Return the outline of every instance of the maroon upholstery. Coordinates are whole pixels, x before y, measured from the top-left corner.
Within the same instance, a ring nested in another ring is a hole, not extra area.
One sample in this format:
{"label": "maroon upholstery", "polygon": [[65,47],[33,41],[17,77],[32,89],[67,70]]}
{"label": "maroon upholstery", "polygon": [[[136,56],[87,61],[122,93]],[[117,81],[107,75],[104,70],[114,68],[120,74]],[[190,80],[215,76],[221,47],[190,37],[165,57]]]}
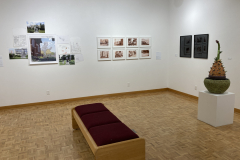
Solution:
{"label": "maroon upholstery", "polygon": [[81,119],[85,126],[88,130],[92,127],[108,124],[119,122],[121,122],[118,118],[109,111],[102,111],[104,112],[99,112],[88,114],[82,116]]}
{"label": "maroon upholstery", "polygon": [[105,145],[122,141],[138,138],[138,135],[136,134],[124,124],[121,122],[117,123],[113,123],[99,126],[93,127],[89,129],[89,132],[96,143],[99,146]]}
{"label": "maroon upholstery", "polygon": [[104,111],[108,111],[108,109],[101,103],[95,103],[93,104],[89,104],[85,105],[77,106],[75,109],[79,116],[79,117],[83,117],[81,116],[91,113],[101,112]]}

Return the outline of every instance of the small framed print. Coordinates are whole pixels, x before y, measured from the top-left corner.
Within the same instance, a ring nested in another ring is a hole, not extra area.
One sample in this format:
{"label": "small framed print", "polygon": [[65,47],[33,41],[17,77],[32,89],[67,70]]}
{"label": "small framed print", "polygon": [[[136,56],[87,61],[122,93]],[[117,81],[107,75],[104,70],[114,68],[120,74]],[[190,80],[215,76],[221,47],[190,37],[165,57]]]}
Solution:
{"label": "small framed print", "polygon": [[138,47],[139,45],[139,41],[138,37],[127,37],[126,40],[126,47]]}
{"label": "small framed print", "polygon": [[180,36],[180,57],[186,57],[191,58],[192,44],[192,37],[191,35],[188,35],[184,36]]}
{"label": "small framed print", "polygon": [[208,46],[209,38],[209,34],[203,34],[199,35],[194,35],[194,58],[199,58],[208,59]]}
{"label": "small framed print", "polygon": [[152,42],[151,37],[141,37],[140,40],[140,47],[150,47]]}
{"label": "small framed print", "polygon": [[149,48],[144,48],[140,49],[140,58],[151,58],[151,49]]}
{"label": "small framed print", "polygon": [[98,56],[98,60],[100,61],[104,60],[102,61],[111,60],[111,50],[109,49],[98,49],[97,52]]}
{"label": "small framed print", "polygon": [[112,40],[112,44],[113,48],[125,47],[125,37],[113,37]]}
{"label": "small framed print", "polygon": [[125,49],[118,49],[120,50],[114,49],[112,53],[113,55],[113,60],[125,60],[126,58],[126,56]]}
{"label": "small framed print", "polygon": [[111,38],[109,37],[97,37],[97,47],[100,48],[111,48]]}
{"label": "small framed print", "polygon": [[138,59],[139,55],[139,49],[137,48],[130,48],[132,49],[128,49],[126,50],[127,58],[128,59]]}

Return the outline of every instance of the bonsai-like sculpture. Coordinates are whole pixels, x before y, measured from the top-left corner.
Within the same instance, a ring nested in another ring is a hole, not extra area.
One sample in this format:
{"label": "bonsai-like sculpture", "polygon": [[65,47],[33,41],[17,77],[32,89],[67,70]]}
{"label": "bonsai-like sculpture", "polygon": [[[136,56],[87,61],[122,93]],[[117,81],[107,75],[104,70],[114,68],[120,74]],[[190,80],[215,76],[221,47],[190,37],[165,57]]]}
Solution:
{"label": "bonsai-like sculpture", "polygon": [[220,51],[220,44],[218,40],[216,40],[216,42],[218,45],[218,50],[217,57],[216,57],[212,67],[211,66],[211,70],[209,72],[209,77],[205,78],[204,83],[205,87],[207,88],[209,92],[218,94],[222,94],[223,93],[229,88],[230,84],[230,80],[226,78],[226,72],[228,71],[225,71],[223,64],[220,58],[220,53],[221,55],[222,51]]}

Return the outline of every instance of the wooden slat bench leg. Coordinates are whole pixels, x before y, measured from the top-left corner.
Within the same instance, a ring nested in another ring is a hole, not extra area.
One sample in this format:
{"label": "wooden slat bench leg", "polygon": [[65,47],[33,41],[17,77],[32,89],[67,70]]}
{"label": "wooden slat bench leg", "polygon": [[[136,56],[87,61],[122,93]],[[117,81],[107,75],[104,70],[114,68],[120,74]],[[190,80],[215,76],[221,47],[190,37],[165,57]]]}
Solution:
{"label": "wooden slat bench leg", "polygon": [[72,123],[72,128],[76,130],[80,129],[73,115],[73,113],[74,107],[71,111]]}

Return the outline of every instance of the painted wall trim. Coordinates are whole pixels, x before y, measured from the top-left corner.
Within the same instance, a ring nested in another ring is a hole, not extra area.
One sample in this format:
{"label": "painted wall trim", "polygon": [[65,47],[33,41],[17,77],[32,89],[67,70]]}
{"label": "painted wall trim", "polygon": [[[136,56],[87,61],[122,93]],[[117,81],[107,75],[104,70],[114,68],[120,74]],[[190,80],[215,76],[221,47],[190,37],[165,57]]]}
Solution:
{"label": "painted wall trim", "polygon": [[[182,92],[169,88],[163,88],[159,89],[148,90],[138,91],[128,92],[118,93],[102,95],[93,96],[83,97],[68,99],[57,100],[53,101],[49,101],[33,103],[24,104],[16,105],[6,106],[0,107],[0,110],[7,109],[11,109],[15,108],[24,107],[35,105],[41,105],[55,103],[67,102],[69,101],[84,100],[88,99],[97,98],[110,97],[123,95],[136,94],[144,93],[159,92],[168,91],[185,96],[198,100],[198,97]],[[240,109],[234,108],[234,112],[236,113],[240,113]]]}

